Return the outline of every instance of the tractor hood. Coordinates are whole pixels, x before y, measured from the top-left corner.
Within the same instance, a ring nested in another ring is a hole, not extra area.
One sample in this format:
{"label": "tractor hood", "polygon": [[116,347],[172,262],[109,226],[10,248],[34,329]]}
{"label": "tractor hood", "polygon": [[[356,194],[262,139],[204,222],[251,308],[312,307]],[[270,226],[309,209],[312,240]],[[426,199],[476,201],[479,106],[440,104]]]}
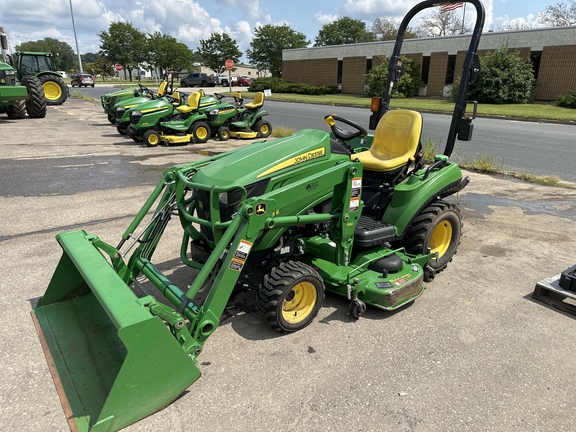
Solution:
{"label": "tractor hood", "polygon": [[[288,137],[251,144],[217,158],[211,163],[201,168],[194,178],[195,182],[220,186],[225,186],[234,184],[248,185],[270,177],[279,177],[288,175],[301,168],[306,168],[313,164],[327,164],[331,166],[338,160],[350,160],[349,154],[344,151],[338,151],[338,154],[332,152],[330,135],[325,131],[309,129],[303,129]],[[322,172],[322,168],[318,168],[318,172]]]}

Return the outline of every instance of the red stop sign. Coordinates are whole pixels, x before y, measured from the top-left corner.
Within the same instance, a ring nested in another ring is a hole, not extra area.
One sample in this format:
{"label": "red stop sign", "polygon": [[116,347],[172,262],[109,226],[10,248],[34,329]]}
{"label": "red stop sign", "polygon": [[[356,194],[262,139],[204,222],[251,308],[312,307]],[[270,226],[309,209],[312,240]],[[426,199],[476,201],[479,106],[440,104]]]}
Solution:
{"label": "red stop sign", "polygon": [[226,69],[230,70],[231,69],[234,67],[234,62],[231,60],[226,60],[225,65]]}
{"label": "red stop sign", "polygon": [[121,64],[115,64],[115,67],[116,71],[122,71],[123,69],[123,68]]}

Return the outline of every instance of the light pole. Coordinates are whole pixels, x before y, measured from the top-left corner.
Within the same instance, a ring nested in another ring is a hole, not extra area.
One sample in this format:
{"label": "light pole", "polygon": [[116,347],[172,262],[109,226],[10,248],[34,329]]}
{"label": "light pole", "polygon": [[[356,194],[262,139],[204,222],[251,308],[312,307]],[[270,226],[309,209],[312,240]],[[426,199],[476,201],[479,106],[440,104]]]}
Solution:
{"label": "light pole", "polygon": [[75,24],[74,19],[72,4],[72,0],[69,0],[71,13],[72,22],[76,46],[79,65],[81,75],[83,72],[83,70],[81,58],[79,50],[78,41],[77,37]]}

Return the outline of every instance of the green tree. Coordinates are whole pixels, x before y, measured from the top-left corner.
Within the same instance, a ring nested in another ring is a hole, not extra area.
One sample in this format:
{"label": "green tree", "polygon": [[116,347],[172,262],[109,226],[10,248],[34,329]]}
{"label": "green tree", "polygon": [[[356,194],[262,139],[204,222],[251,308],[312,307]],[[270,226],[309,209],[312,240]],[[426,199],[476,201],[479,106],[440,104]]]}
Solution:
{"label": "green tree", "polygon": [[527,103],[532,101],[536,86],[536,82],[533,72],[533,67],[530,61],[521,57],[519,51],[509,51],[508,46],[503,46],[497,50],[490,52],[480,57],[481,72],[478,78],[468,86],[467,98],[480,102],[500,104],[513,103]]}
{"label": "green tree", "polygon": [[72,48],[68,43],[52,38],[46,38],[42,40],[25,42],[16,46],[16,51],[25,51],[48,52],[53,54],[51,61],[55,70],[60,70],[67,71],[78,68],[78,62],[77,57]]}
{"label": "green tree", "polygon": [[212,33],[210,37],[207,39],[200,40],[200,46],[197,50],[197,54],[202,60],[202,64],[217,73],[222,73],[225,69],[225,62],[229,59],[237,63],[242,55],[243,53],[239,50],[238,45],[228,34]]}
{"label": "green tree", "polygon": [[314,46],[324,46],[335,45],[352,44],[364,42],[370,42],[375,40],[374,35],[366,29],[366,25],[363,21],[356,19],[352,19],[348,17],[341,17],[335,21],[323,25],[315,39],[315,43]]}
{"label": "green tree", "polygon": [[539,13],[538,20],[543,25],[552,27],[563,26],[571,26],[576,24],[576,0],[571,0],[569,5],[563,1],[551,6],[546,7],[545,11]]}
{"label": "green tree", "polygon": [[274,25],[268,24],[254,29],[255,34],[251,44],[251,49],[247,49],[247,56],[250,62],[260,70],[269,70],[273,77],[281,77],[282,73],[282,50],[287,49],[304,48],[310,43],[304,34],[293,30],[289,25]]}
{"label": "green tree", "polygon": [[148,59],[148,51],[146,34],[133,26],[131,23],[119,22],[112,22],[109,27],[108,31],[103,31],[99,34],[100,38],[100,54],[108,59],[111,63],[120,63],[129,74],[130,80],[132,82],[132,71],[137,66]]}
{"label": "green tree", "polygon": [[100,75],[103,82],[105,79],[105,77],[111,76],[115,74],[114,64],[105,58],[103,57],[99,57],[93,62],[89,62],[83,63],[83,70],[95,76]]}
{"label": "green tree", "polygon": [[[417,95],[420,87],[424,86],[419,70],[419,65],[415,65],[412,59],[404,56],[400,56],[404,69],[404,73],[394,87],[394,92],[392,96],[397,98],[413,96]],[[381,56],[382,62],[378,65],[373,67],[365,77],[366,94],[370,96],[380,96],[384,94],[388,75],[389,59],[387,56]]]}
{"label": "green tree", "polygon": [[[397,36],[400,22],[389,18],[376,18],[371,28],[371,32],[374,36],[376,40],[382,41],[395,40]],[[417,37],[416,33],[412,29],[408,27],[405,32],[404,39],[416,38]]]}
{"label": "green tree", "polygon": [[162,34],[158,31],[148,36],[149,58],[153,60],[153,64],[165,73],[172,71],[179,71],[185,69],[192,70],[194,59],[194,53],[184,43],[178,42],[173,36]]}
{"label": "green tree", "polygon": [[431,15],[423,18],[420,25],[417,30],[418,37],[434,37],[456,35],[469,33],[472,31],[472,27],[468,24],[464,23],[460,17],[460,13],[456,10],[442,12],[440,8],[437,8]]}
{"label": "green tree", "polygon": [[97,53],[90,53],[81,54],[81,59],[83,63],[94,63],[98,59],[102,56],[101,55]]}

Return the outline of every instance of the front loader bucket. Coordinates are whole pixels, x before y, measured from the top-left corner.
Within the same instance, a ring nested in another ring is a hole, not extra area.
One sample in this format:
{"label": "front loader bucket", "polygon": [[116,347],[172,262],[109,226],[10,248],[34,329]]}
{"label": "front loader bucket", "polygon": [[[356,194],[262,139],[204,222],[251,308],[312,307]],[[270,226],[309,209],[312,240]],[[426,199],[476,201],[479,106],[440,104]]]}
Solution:
{"label": "front loader bucket", "polygon": [[170,403],[201,375],[195,363],[184,351],[172,333],[160,318],[152,315],[142,300],[139,300],[82,230],[56,236],[63,250],[63,254],[44,296],[40,299],[32,314],[45,354],[71,430],[116,431],[157,411]]}

